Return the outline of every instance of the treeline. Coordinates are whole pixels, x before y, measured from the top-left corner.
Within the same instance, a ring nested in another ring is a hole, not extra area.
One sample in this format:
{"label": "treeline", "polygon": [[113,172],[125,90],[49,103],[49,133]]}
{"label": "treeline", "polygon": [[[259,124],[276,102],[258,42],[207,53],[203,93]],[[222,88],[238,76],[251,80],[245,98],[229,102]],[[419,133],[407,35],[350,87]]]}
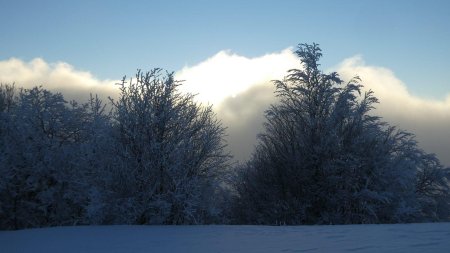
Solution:
{"label": "treeline", "polygon": [[372,92],[362,94],[360,81],[357,77],[347,83],[342,82],[337,73],[325,74],[319,70],[320,48],[316,45],[300,44],[296,52],[304,68],[290,71],[285,79],[275,82],[279,102],[266,110],[266,122],[253,155],[245,164],[234,164],[225,149],[225,130],[210,107],[195,103],[193,95],[179,93],[178,86],[183,84],[173,79],[173,74],[157,69],[144,73],[139,71],[134,79],[122,80],[119,97],[105,102],[92,95],[87,103],[67,102],[61,93],[53,93],[41,87],[21,89],[5,84],[0,87],[0,229],[17,229],[48,226],[98,224],[328,224],[416,222],[449,220],[450,216],[450,168],[444,168],[433,154],[427,154],[418,147],[412,134],[396,129],[370,113],[377,101]]}

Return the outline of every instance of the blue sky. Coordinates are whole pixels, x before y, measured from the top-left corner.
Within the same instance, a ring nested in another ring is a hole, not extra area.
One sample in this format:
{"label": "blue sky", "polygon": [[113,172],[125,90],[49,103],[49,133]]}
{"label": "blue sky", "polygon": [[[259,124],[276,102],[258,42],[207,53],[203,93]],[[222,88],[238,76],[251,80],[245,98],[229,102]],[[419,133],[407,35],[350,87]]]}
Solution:
{"label": "blue sky", "polygon": [[414,94],[432,98],[443,98],[450,90],[447,73],[450,68],[450,1],[248,1],[43,1],[0,0],[0,42],[0,61],[13,57],[28,61],[38,56],[48,62],[66,62],[81,70],[88,71],[100,79],[116,79],[134,73],[137,68],[147,69],[161,67],[173,71],[180,70],[183,66],[196,64],[225,49],[247,57],[256,57],[267,53],[279,51],[302,42],[318,42],[324,51],[323,67],[334,66],[345,58],[360,54],[367,63],[388,68],[407,84],[409,90]]}

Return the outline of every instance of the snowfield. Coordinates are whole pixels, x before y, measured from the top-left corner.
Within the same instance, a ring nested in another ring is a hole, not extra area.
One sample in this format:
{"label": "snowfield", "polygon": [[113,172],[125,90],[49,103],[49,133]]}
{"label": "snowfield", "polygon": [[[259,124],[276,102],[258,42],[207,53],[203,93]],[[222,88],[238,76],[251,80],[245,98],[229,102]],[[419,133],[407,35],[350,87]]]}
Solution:
{"label": "snowfield", "polygon": [[70,253],[74,252],[99,253],[128,252],[140,253],[159,252],[275,252],[450,252],[450,223],[427,223],[423,224],[373,225],[315,226],[97,226],[61,227],[12,231],[0,231],[0,253],[33,252],[57,253],[61,252]]}

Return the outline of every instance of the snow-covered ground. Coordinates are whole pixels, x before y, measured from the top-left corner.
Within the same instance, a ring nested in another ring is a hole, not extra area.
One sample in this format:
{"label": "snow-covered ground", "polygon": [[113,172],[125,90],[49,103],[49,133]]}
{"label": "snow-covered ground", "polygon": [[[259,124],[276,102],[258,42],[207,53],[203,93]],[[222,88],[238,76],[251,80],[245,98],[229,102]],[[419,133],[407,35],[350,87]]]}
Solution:
{"label": "snow-covered ground", "polygon": [[0,231],[0,253],[25,252],[65,253],[80,252],[92,253],[135,252],[200,252],[305,252],[450,252],[450,223],[428,223],[426,224],[370,225],[320,226],[165,226],[101,226],[63,227],[14,231]]}

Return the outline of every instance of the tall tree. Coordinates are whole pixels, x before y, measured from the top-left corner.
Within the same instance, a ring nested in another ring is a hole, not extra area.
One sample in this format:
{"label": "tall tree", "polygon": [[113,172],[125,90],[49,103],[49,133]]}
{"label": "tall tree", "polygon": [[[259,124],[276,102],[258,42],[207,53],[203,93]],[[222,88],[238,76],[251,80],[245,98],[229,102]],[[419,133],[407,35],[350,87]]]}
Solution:
{"label": "tall tree", "polygon": [[[32,89],[22,89],[16,97],[8,95],[7,97],[15,97],[14,101],[1,112],[2,122],[0,138],[0,169],[2,176],[0,184],[1,227],[11,229],[57,225],[68,225],[80,223],[83,216],[86,199],[81,191],[85,189],[78,184],[83,181],[80,171],[76,170],[77,159],[79,155],[79,145],[84,139],[84,124],[85,108],[74,103],[67,103],[61,94],[48,91],[39,86]],[[10,92],[0,92],[4,94],[13,94]]]}
{"label": "tall tree", "polygon": [[127,83],[124,78],[120,87],[120,97],[117,101],[111,100],[113,108],[112,116],[114,147],[113,153],[115,158],[111,176],[114,180],[110,181],[108,198],[115,201],[109,209],[124,215],[115,218],[117,222],[148,224],[154,223],[175,224],[186,224],[207,222],[212,215],[208,201],[215,189],[217,179],[230,157],[224,152],[224,129],[216,118],[210,106],[204,107],[194,102],[193,95],[179,93],[177,89],[181,83],[174,80],[173,73],[163,73],[161,69],[155,69],[146,73],[138,72],[135,79]]}
{"label": "tall tree", "polygon": [[[437,206],[448,208],[448,180],[445,176],[444,170],[434,155],[427,154],[418,148],[413,135],[389,125],[370,112],[378,101],[371,90],[362,94],[362,86],[357,76],[345,84],[337,73],[324,74],[320,69],[321,50],[317,44],[300,44],[295,52],[301,61],[303,68],[290,70],[288,75],[283,79],[275,82],[279,103],[271,106],[266,112],[265,130],[259,137],[259,143],[251,159],[240,172],[240,179],[236,184],[238,195],[235,206],[237,219],[241,222],[272,224],[359,223],[402,222],[437,218]],[[424,205],[423,198],[435,208]],[[421,185],[434,185],[428,189],[424,189]],[[425,176],[431,182],[425,183]]]}

